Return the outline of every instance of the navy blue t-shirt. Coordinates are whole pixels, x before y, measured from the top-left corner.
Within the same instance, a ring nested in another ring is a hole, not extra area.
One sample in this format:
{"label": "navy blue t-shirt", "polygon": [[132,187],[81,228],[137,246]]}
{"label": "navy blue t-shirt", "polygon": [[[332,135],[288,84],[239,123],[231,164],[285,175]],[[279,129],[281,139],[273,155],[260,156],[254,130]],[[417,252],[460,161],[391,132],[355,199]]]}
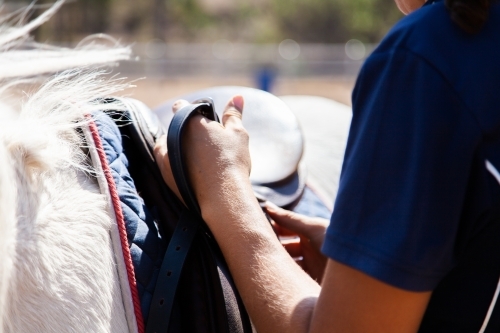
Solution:
{"label": "navy blue t-shirt", "polygon": [[[411,291],[434,291],[419,332],[478,332],[486,315],[500,276],[500,168],[500,5],[492,5],[488,22],[478,35],[468,35],[452,22],[443,1],[430,1],[425,6],[406,17],[395,26],[365,63],[359,75],[353,95],[353,116],[338,193],[323,249],[326,255],[391,285]],[[499,301],[486,332],[500,332],[500,305]]]}

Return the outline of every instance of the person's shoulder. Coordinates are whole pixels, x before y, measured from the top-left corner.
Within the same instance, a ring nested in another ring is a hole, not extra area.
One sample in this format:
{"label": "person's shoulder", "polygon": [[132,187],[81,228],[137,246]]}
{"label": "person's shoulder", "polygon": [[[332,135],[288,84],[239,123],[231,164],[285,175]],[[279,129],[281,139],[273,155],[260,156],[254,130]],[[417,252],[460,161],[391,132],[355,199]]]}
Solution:
{"label": "person's shoulder", "polygon": [[399,73],[405,70],[413,71],[418,66],[420,71],[434,72],[439,75],[439,62],[435,59],[439,56],[440,50],[435,45],[442,45],[444,39],[442,35],[447,33],[438,28],[451,20],[442,0],[426,5],[407,16],[403,17],[387,34],[366,60],[362,68],[361,73],[365,75],[370,74],[377,76],[385,69],[386,72],[391,70]]}
{"label": "person's shoulder", "polygon": [[[427,5],[402,18],[388,33],[383,39],[373,54],[392,52],[398,50],[405,50],[418,54],[422,53],[422,49],[428,49],[430,44],[436,40],[436,31],[440,36],[444,33],[443,29],[449,29],[451,26],[451,20],[442,0],[429,5]],[[448,24],[450,27],[444,27]]]}
{"label": "person's shoulder", "polygon": [[[491,6],[488,20],[479,33],[471,35],[462,30],[452,19],[443,1],[436,1],[410,14],[395,25],[367,60],[362,71],[365,75],[378,76],[383,69],[389,73],[403,73],[403,77],[427,78],[425,83],[420,80],[407,80],[406,84],[419,85],[423,84],[429,89],[441,89],[445,85],[455,93],[466,107],[479,121],[486,134],[493,131],[500,122],[500,115],[496,107],[500,102],[500,95],[497,90],[500,85],[500,19],[500,1]],[[433,86],[430,78],[434,78],[437,85]],[[420,68],[417,74],[415,68]]]}
{"label": "person's shoulder", "polygon": [[[448,62],[452,60],[455,64],[464,64],[475,58],[484,58],[497,59],[500,54],[500,3],[491,6],[488,20],[482,30],[477,34],[471,35],[462,30],[451,18],[449,11],[446,7],[444,1],[436,1],[426,5],[400,20],[387,34],[373,53],[375,55],[400,50],[404,50],[421,57],[437,67],[444,61]],[[469,52],[473,57],[465,55]]]}

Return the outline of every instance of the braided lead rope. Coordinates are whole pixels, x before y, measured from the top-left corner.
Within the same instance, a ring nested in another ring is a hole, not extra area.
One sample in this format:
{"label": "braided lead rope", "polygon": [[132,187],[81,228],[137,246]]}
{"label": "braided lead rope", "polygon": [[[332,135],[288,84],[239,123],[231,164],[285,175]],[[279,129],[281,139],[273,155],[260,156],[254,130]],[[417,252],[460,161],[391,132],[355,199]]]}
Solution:
{"label": "braided lead rope", "polygon": [[93,138],[109,189],[117,221],[125,264],[126,266],[129,285],[131,291],[135,314],[138,327],[138,333],[143,333],[145,332],[143,319],[137,287],[134,269],[132,261],[128,242],[123,213],[121,207],[121,203],[113,177],[107,160],[105,154],[99,134],[97,126],[89,114],[85,117],[89,120],[89,128]]}

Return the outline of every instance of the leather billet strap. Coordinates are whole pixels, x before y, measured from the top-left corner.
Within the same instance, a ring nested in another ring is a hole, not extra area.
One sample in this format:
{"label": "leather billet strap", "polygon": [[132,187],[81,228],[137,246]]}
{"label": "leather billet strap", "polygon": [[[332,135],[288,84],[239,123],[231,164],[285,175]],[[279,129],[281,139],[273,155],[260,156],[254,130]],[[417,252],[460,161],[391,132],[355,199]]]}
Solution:
{"label": "leather billet strap", "polygon": [[178,189],[188,208],[183,210],[175,230],[170,241],[162,264],[153,296],[148,320],[147,333],[168,332],[175,297],[183,267],[196,234],[204,222],[201,217],[201,212],[189,182],[185,162],[182,157],[182,138],[184,127],[192,116],[200,114],[214,121],[220,122],[214,109],[212,100],[208,98],[193,103],[179,110],[175,115],[169,127],[167,138],[168,153],[172,171]]}
{"label": "leather billet strap", "polygon": [[213,107],[212,99],[208,98],[193,103],[183,108],[176,112],[170,124],[167,136],[167,142],[168,154],[173,176],[180,193],[187,207],[201,216],[201,212],[192,188],[189,183],[185,162],[182,156],[182,137],[185,126],[190,118],[196,114],[200,114],[213,121],[221,122],[220,121]]}
{"label": "leather billet strap", "polygon": [[178,284],[180,279],[183,267],[195,236],[199,226],[202,221],[199,221],[199,217],[188,210],[184,210],[181,215],[173,235],[168,246],[159,274],[150,309],[146,333],[159,333],[168,331],[173,306]]}

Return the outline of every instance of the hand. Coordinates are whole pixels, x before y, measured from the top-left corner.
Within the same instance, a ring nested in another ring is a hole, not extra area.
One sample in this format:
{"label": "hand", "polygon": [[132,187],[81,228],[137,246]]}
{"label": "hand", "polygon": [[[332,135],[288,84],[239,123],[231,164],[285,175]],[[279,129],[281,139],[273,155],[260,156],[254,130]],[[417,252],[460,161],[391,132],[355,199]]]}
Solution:
{"label": "hand", "polygon": [[327,260],[327,258],[319,251],[322,246],[329,221],[321,218],[313,218],[280,208],[270,202],[266,202],[266,210],[270,217],[275,222],[274,226],[275,230],[279,236],[288,236],[299,235],[299,240],[281,240],[284,247],[292,257],[303,257],[303,260],[297,262],[309,275],[319,283],[321,283]]}
{"label": "hand", "polygon": [[[168,187],[169,187],[182,202],[185,206],[185,203],[179,191],[176,183],[173,176],[169,160],[167,146],[167,135],[163,135],[158,138],[155,144],[154,151],[155,159],[161,172],[163,178]],[[185,106],[186,106],[190,103],[185,100],[177,100],[172,106],[172,110],[174,114],[179,110]]]}
{"label": "hand", "polygon": [[[217,200],[229,194],[227,184],[246,186],[250,186],[249,176],[251,167],[248,142],[248,135],[241,122],[244,103],[242,96],[235,96],[229,101],[222,115],[222,124],[210,120],[200,115],[196,115],[191,118],[182,139],[185,147],[183,153],[186,160],[190,179],[202,212],[212,209],[217,209]],[[176,194],[180,198],[179,192],[173,178],[168,158],[166,140],[164,136],[158,140],[154,150],[156,160],[166,183]],[[173,105],[173,111],[175,112],[188,104],[188,101],[180,100]]]}

